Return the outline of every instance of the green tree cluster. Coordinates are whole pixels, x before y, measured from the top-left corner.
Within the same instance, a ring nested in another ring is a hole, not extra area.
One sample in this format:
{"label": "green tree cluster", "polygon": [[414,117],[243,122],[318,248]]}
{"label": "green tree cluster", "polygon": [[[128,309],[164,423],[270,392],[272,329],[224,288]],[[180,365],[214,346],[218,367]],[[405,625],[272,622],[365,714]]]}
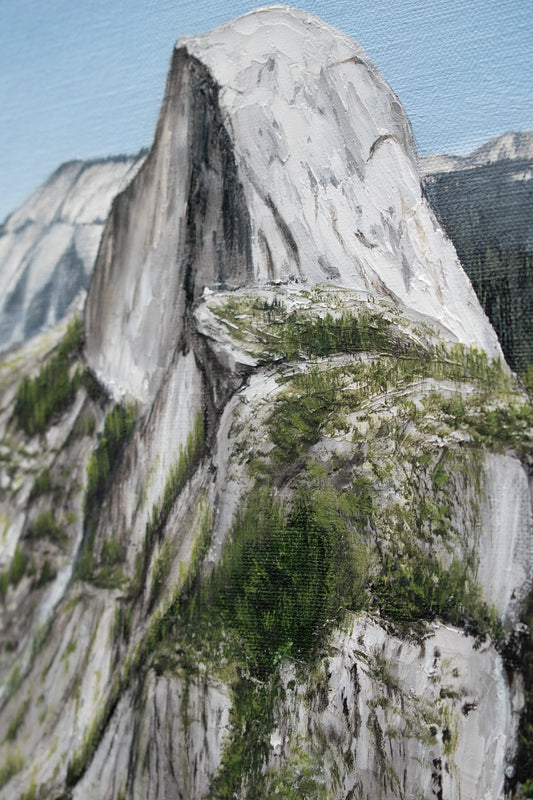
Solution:
{"label": "green tree cluster", "polygon": [[13,416],[18,426],[31,436],[44,433],[53,418],[71,405],[78,389],[84,379],[84,371],[79,368],[72,370],[73,364],[80,354],[82,341],[82,332],[80,319],[76,319],[69,325],[65,336],[52,358],[42,367],[37,375],[32,378],[25,376],[21,381],[17,389]]}

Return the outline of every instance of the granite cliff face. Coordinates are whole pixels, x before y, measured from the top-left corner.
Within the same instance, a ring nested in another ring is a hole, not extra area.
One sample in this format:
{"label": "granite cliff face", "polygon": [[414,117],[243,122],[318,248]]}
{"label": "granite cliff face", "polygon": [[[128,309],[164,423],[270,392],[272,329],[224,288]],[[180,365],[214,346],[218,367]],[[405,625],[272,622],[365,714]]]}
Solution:
{"label": "granite cliff face", "polygon": [[77,298],[81,308],[93,268],[102,231],[113,198],[135,174],[143,160],[143,155],[136,157],[125,157],[88,162],[76,161],[63,164],[23,206],[8,217],[0,229],[0,353],[59,323]]}
{"label": "granite cliff face", "polygon": [[530,644],[522,616],[530,590],[533,564],[528,464],[531,447],[531,405],[500,357],[498,341],[421,193],[408,123],[398,101],[357,43],[304,13],[278,7],[251,14],[203,37],[178,41],[152,150],[134,179],[112,204],[87,298],[84,331],[78,321],[34,340],[1,366],[0,588],[2,593],[0,668],[0,790],[6,798],[327,798],[503,798],[527,778],[531,742],[517,750],[525,698],[522,666]]}
{"label": "granite cliff face", "polygon": [[452,339],[479,344],[495,356],[500,349],[450,245],[443,236],[421,194],[410,126],[402,107],[360,46],[346,35],[335,34],[319,20],[279,10],[270,10],[244,17],[205,36],[180,40],[174,53],[164,101],[152,151],[139,176],[116,202],[106,228],[86,309],[88,359],[105,383],[143,400],[152,400],[179,336],[186,303],[197,299],[204,287],[254,286],[278,281],[331,282],[387,298],[442,325]]}

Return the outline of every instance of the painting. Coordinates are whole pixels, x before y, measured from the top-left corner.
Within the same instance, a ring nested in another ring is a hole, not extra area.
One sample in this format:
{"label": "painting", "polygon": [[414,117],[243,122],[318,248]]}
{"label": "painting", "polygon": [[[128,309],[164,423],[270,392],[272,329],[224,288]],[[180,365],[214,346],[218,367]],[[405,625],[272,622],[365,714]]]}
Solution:
{"label": "painting", "polygon": [[352,798],[523,798],[533,796],[533,524],[530,485],[533,429],[533,154],[530,11],[522,1],[424,4],[417,0],[307,2],[258,8],[249,2],[98,0],[90,4],[26,1],[1,9],[0,230],[0,796],[9,800]]}

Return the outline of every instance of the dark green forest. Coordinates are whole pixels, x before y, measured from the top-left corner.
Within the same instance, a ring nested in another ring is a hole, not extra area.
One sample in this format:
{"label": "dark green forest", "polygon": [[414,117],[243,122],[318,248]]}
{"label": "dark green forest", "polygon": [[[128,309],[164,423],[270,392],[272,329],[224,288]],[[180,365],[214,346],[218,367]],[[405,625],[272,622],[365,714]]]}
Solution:
{"label": "dark green forest", "polygon": [[498,335],[507,361],[513,370],[519,373],[525,373],[533,364],[533,252],[516,249],[505,251],[488,246],[484,249],[472,247],[459,255],[464,267],[482,304]]}
{"label": "dark green forest", "polygon": [[450,238],[481,302],[498,335],[507,361],[512,369],[523,376],[531,391],[533,383],[533,181],[524,179],[524,174],[532,168],[529,160],[499,162],[453,172],[428,175],[424,180],[424,191],[446,233]]}

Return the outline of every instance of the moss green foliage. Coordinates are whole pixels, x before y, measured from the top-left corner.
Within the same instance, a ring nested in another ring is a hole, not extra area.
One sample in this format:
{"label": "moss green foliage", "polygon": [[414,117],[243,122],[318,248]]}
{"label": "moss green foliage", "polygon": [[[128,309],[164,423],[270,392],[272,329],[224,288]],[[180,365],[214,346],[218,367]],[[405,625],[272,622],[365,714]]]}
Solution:
{"label": "moss green foliage", "polygon": [[[102,403],[108,400],[108,396],[104,387],[100,384],[92,370],[86,365],[83,375],[83,384],[90,399],[96,402]],[[89,426],[91,424],[89,420]]]}
{"label": "moss green foliage", "polygon": [[105,565],[111,566],[122,560],[123,556],[123,549],[120,543],[112,537],[107,537],[102,544],[101,557],[101,562]]}
{"label": "moss green foliage", "polygon": [[269,776],[269,784],[268,789],[263,796],[267,800],[301,800],[301,798],[308,798],[308,800],[333,800],[333,796],[326,791],[321,759],[317,757],[313,758],[303,751],[296,751],[282,769]]}
{"label": "moss green foliage", "polygon": [[84,500],[84,517],[85,539],[76,566],[75,574],[78,579],[91,581],[104,588],[120,588],[126,579],[118,564],[123,558],[122,546],[112,536],[103,541],[99,563],[94,552],[94,536],[100,505],[115,470],[120,462],[124,447],[132,436],[135,424],[136,408],[134,404],[115,405],[106,417],[102,434],[97,446],[91,455],[87,468],[87,485]]}
{"label": "moss green foliage", "polygon": [[124,548],[117,540],[112,537],[108,537],[104,539],[101,550],[99,565],[96,571],[93,567],[92,581],[94,584],[103,588],[121,588],[127,579],[122,570],[118,565],[124,558]]}
{"label": "moss green foliage", "polygon": [[113,638],[121,637],[126,642],[128,642],[130,638],[132,626],[132,622],[131,611],[121,604],[117,606],[115,614]]}
{"label": "moss green foliage", "polygon": [[163,495],[159,502],[153,506],[151,518],[147,525],[146,537],[150,540],[163,529],[174,504],[190,475],[194,466],[203,450],[205,438],[204,421],[203,413],[199,413],[196,418],[192,430],[188,435],[185,446],[180,446],[177,462],[170,469],[167,478]]}
{"label": "moss green foliage", "polygon": [[163,545],[154,560],[152,570],[151,597],[151,602],[155,601],[170,571],[172,555],[172,543],[169,539]]}
{"label": "moss green foliage", "polygon": [[96,425],[96,421],[94,415],[91,413],[87,413],[80,416],[77,421],[74,431],[74,435],[80,437],[89,436],[87,437],[92,437],[94,433]]}
{"label": "moss green foliage", "polygon": [[120,404],[115,406],[105,419],[103,432],[96,449],[91,455],[87,469],[87,485],[84,503],[86,514],[90,515],[98,509],[98,505],[104,494],[113,470],[118,462],[124,446],[132,435],[135,423],[136,409],[135,404]]}
{"label": "moss green foliage", "polygon": [[50,559],[45,558],[43,562],[37,583],[37,587],[41,588],[56,578],[57,572],[56,570],[49,560]]}
{"label": "moss green foliage", "polygon": [[301,457],[307,449],[318,441],[326,423],[331,417],[341,389],[340,376],[334,372],[327,372],[312,368],[310,371],[297,376],[292,380],[288,389],[275,404],[275,409],[268,422],[270,438],[274,446],[272,460],[277,470],[281,464],[289,465]]}
{"label": "moss green foliage", "polygon": [[525,369],[522,374],[522,378],[529,394],[533,396],[533,363],[528,363]]}
{"label": "moss green foliage", "polygon": [[90,534],[84,542],[79,555],[75,568],[75,575],[78,580],[87,581],[92,581],[94,573],[95,567],[94,542],[94,534]]}
{"label": "moss green foliage", "polygon": [[454,558],[450,565],[444,565],[433,555],[426,554],[415,542],[396,555],[389,553],[382,559],[379,573],[371,582],[370,591],[373,601],[383,617],[398,623],[415,623],[440,617],[459,627],[467,626],[469,632],[484,637],[488,634],[500,633],[496,614],[483,602],[478,584],[475,579],[475,570],[461,558]]}
{"label": "moss green foliage", "polygon": [[[261,800],[264,796],[264,783],[263,767],[270,750],[268,736],[273,724],[272,710],[273,706],[273,696],[270,685],[239,680],[233,688],[233,703],[230,716],[231,735],[229,745],[224,750],[220,768],[212,783],[210,796],[215,800],[231,800],[236,797],[246,796],[249,800]],[[248,790],[244,796],[243,792],[245,786]]]}
{"label": "moss green foliage", "polygon": [[274,357],[292,360],[297,357],[317,358],[339,354],[378,353],[390,357],[380,375],[375,364],[370,368],[383,391],[398,384],[399,379],[418,377],[447,378],[460,381],[471,380],[498,391],[511,391],[513,387],[508,371],[499,359],[492,360],[482,351],[461,344],[448,348],[439,343],[431,329],[418,329],[399,314],[398,310],[384,305],[374,309],[365,302],[355,301],[348,292],[328,290],[317,286],[314,291],[301,293],[306,302],[303,307],[288,311],[282,300],[268,301],[259,297],[242,295],[230,296],[212,310],[227,327],[232,338],[260,351],[265,359]]}
{"label": "moss green foliage", "polygon": [[249,666],[253,673],[264,680],[281,657],[288,655],[306,659],[313,653],[329,625],[339,621],[344,608],[363,605],[366,597],[353,597],[362,582],[358,575],[353,543],[347,521],[355,509],[350,509],[342,496],[332,490],[316,491],[301,487],[290,509],[275,501],[268,490],[256,490],[239,518],[221,564],[213,573],[204,602],[210,614],[219,613],[226,627],[235,630],[244,642]]}
{"label": "moss green foliage", "polygon": [[339,353],[359,353],[363,352],[400,353],[406,348],[406,336],[400,336],[389,318],[361,303],[347,311],[344,302],[345,298],[324,290],[324,297],[319,299],[337,307],[334,314],[329,311],[324,314],[322,308],[317,312],[311,307],[288,311],[283,301],[276,298],[270,301],[257,297],[241,296],[231,296],[214,309],[216,316],[227,326],[230,333],[236,340],[265,357],[272,356],[289,360],[299,357],[324,357]]}
{"label": "moss green foliage", "polygon": [[10,582],[16,587],[26,572],[29,561],[28,557],[20,545],[17,545],[10,564],[9,573]]}
{"label": "moss green foliage", "polygon": [[20,796],[19,800],[37,800],[37,798],[41,796],[40,792],[43,787],[39,787],[39,790],[34,780],[32,780],[29,789]]}
{"label": "moss green foliage", "polygon": [[82,776],[90,762],[96,750],[108,723],[116,707],[120,694],[121,685],[118,678],[114,683],[104,706],[95,716],[88,730],[84,736],[81,747],[73,753],[67,765],[66,784],[68,788],[72,788]]}
{"label": "moss green foliage", "polygon": [[124,559],[124,551],[122,545],[112,537],[104,538],[99,560],[94,551],[94,535],[90,534],[82,548],[76,567],[76,577],[80,580],[88,581],[101,588],[114,589],[121,589],[128,579],[119,565]]}
{"label": "moss green foliage", "polygon": [[28,791],[20,795],[19,800],[37,800],[37,798],[41,796],[40,792],[42,787],[37,788],[37,785],[34,780],[32,780],[29,787]]}
{"label": "moss green foliage", "polygon": [[57,522],[51,510],[47,509],[41,512],[36,519],[32,522],[28,528],[28,537],[33,541],[46,539],[60,546],[65,546],[67,537],[61,524]]}
{"label": "moss green foliage", "polygon": [[43,468],[38,474],[35,479],[31,494],[32,499],[35,499],[41,496],[49,494],[54,490],[54,486],[50,470],[47,468]]}
{"label": "moss green foliage", "polygon": [[4,787],[10,780],[22,770],[24,763],[20,753],[11,751],[8,754],[4,762],[0,767],[0,789]]}
{"label": "moss green foliage", "polygon": [[53,622],[52,618],[49,618],[45,623],[37,627],[35,631],[32,643],[32,647],[31,660],[33,661],[41,651],[47,641],[52,630]]}
{"label": "moss green foliage", "polygon": [[[339,621],[343,610],[374,609],[401,626],[440,616],[481,636],[500,632],[494,613],[481,599],[469,537],[475,533],[475,520],[456,519],[452,503],[476,478],[475,462],[468,456],[481,446],[519,446],[530,427],[532,409],[514,392],[506,368],[477,351],[458,346],[446,350],[435,347],[424,353],[406,347],[401,357],[352,362],[335,368],[317,366],[288,378],[266,423],[272,450],[250,460],[257,482],[237,523],[221,563],[204,587],[206,608],[219,613],[226,628],[236,631],[245,647],[247,664],[254,674],[265,679],[283,654],[309,659],[328,626]],[[309,459],[309,448],[323,437],[359,438],[358,428],[348,417],[365,407],[371,397],[398,391],[396,415],[376,413],[377,428],[370,431],[358,457],[355,443],[353,457],[333,457],[324,465]],[[445,397],[433,392],[416,404],[403,398],[413,382],[428,378],[444,378],[478,387],[467,395]],[[465,429],[472,435],[466,452],[443,443],[441,463],[435,463],[440,453],[425,437]],[[289,503],[273,500],[276,488],[287,484],[291,487]],[[503,398],[501,407],[485,408],[490,387],[491,398]],[[332,489],[341,474],[345,485],[342,493]],[[459,488],[448,474],[464,477],[465,486]],[[391,503],[391,490],[402,500]]]}
{"label": "moss green foliage", "polygon": [[[353,359],[335,365],[317,362],[305,370],[285,371],[280,376],[281,389],[264,424],[270,445],[245,455],[255,485],[240,512],[219,566],[175,613],[181,626],[188,615],[197,639],[205,636],[212,653],[229,646],[246,666],[236,691],[242,704],[232,712],[232,732],[213,789],[213,797],[266,796],[270,788],[278,796],[295,796],[290,772],[280,774],[267,785],[261,775],[250,778],[259,763],[263,768],[270,710],[257,707],[255,693],[275,681],[277,663],[286,656],[309,662],[318,652],[332,626],[339,623],[346,611],[373,610],[402,630],[419,628],[421,622],[439,617],[482,639],[489,635],[501,641],[501,626],[493,609],[482,599],[476,576],[475,548],[481,492],[480,453],[484,450],[529,449],[532,411],[505,366],[473,348],[395,341],[392,326],[375,326],[373,345],[381,358]],[[279,324],[274,344],[256,324],[255,333],[265,351],[289,358],[338,352],[353,353],[363,346],[357,326],[341,315],[338,319],[293,319],[287,335]],[[317,457],[310,449],[321,440],[332,442],[353,442],[350,450]],[[236,306],[227,321],[242,328],[241,313],[249,327],[249,311]],[[251,313],[255,324],[261,315],[280,314],[280,309],[257,306]],[[310,796],[322,797],[323,786],[308,774]],[[433,381],[447,381],[452,388],[446,394],[433,390]],[[388,330],[394,342],[384,342]]]}
{"label": "moss green foliage", "polygon": [[42,434],[56,415],[61,413],[70,406],[83,379],[84,373],[78,368],[73,372],[73,365],[80,355],[82,340],[81,320],[77,319],[69,325],[63,340],[53,355],[34,378],[24,377],[18,386],[13,415],[18,425],[30,436],[38,433]]}
{"label": "moss green foliage", "polygon": [[0,570],[0,599],[3,603],[8,592],[9,582],[9,570]]}

